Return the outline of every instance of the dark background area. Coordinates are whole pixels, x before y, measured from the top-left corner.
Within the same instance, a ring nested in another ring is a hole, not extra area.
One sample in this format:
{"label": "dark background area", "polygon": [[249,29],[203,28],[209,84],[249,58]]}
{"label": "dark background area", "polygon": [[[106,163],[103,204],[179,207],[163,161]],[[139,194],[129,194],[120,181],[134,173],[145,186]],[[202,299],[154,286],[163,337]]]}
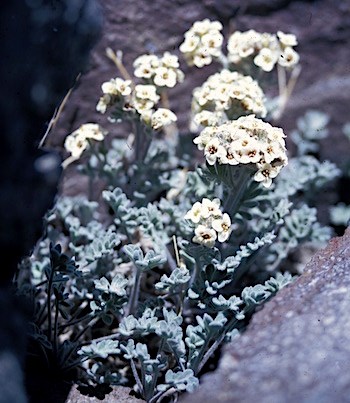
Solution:
{"label": "dark background area", "polygon": [[2,142],[0,149],[0,159],[1,163],[0,176],[1,189],[0,196],[0,254],[2,258],[1,277],[2,282],[7,282],[22,257],[29,254],[36,241],[41,235],[43,215],[52,204],[57,188],[60,160],[58,155],[45,156],[44,151],[37,149],[56,108],[73,85],[78,74],[87,68],[89,51],[98,39],[102,23],[101,16],[97,3],[92,0],[24,0],[2,1],[0,20],[1,61],[0,68],[0,86],[1,90],[0,105],[1,114],[0,127]]}
{"label": "dark background area", "polygon": [[[23,403],[27,401],[24,383],[41,391],[44,383],[49,391],[50,386],[38,369],[40,385],[23,376],[21,367],[25,365],[26,345],[26,304],[16,298],[10,288],[9,284],[19,262],[24,256],[28,256],[42,232],[42,217],[53,204],[60,172],[60,156],[54,152],[48,153],[38,148],[39,144],[56,109],[70,88],[74,85],[78,74],[86,70],[89,58],[89,51],[98,40],[102,24],[102,16],[98,3],[93,0],[13,0],[1,2],[0,25],[0,46],[1,52],[0,75],[0,86],[1,90],[0,105],[1,116],[0,123],[1,142],[0,153],[0,249],[1,262],[0,273],[0,403]],[[37,368],[30,368],[28,372],[35,373]],[[40,402],[40,399],[32,398],[32,402]],[[45,402],[49,401],[46,394]]]}

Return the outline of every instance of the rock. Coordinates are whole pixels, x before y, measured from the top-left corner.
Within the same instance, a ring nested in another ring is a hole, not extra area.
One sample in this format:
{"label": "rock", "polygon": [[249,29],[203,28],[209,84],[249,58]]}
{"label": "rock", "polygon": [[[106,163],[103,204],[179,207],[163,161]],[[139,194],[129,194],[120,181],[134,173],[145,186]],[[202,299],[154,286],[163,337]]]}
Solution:
{"label": "rock", "polygon": [[267,303],[260,312],[255,314],[245,333],[233,343],[226,347],[216,372],[204,376],[200,387],[196,393],[183,397],[181,403],[203,403],[217,401],[235,403],[254,403],[258,398],[260,403],[329,402],[349,402],[350,389],[350,227],[342,238],[333,238],[325,249],[317,253],[306,266],[305,271],[295,282],[279,292],[276,297]]}
{"label": "rock", "polygon": [[118,386],[113,388],[111,392],[107,394],[103,397],[102,396],[96,397],[90,397],[81,393],[77,387],[78,386],[73,386],[67,398],[66,403],[98,403],[102,401],[106,403],[112,403],[116,402],[121,403],[133,403],[144,402],[144,400],[139,399],[131,395],[130,396],[131,389],[127,387]]}
{"label": "rock", "polygon": [[204,4],[210,9],[211,9],[220,17],[224,19],[227,18],[231,18],[238,14],[245,13],[243,14],[264,15],[270,13],[279,9],[287,7],[289,3],[294,0],[239,0],[234,3],[229,0],[204,0]]}

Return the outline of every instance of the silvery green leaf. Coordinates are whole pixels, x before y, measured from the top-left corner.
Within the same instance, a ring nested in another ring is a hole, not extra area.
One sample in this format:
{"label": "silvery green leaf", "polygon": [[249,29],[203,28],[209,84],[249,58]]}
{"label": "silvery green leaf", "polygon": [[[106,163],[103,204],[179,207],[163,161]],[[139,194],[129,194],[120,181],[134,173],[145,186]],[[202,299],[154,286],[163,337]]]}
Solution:
{"label": "silvery green leaf", "polygon": [[95,288],[104,292],[107,293],[115,294],[122,297],[126,295],[126,288],[128,284],[128,280],[122,274],[118,273],[113,277],[111,283],[104,277],[103,277],[99,280],[94,280]]}
{"label": "silvery green leaf", "polygon": [[150,360],[150,354],[148,353],[148,349],[146,344],[141,343],[137,343],[135,347],[135,353],[137,357],[140,361],[143,361]]}
{"label": "silvery green leaf", "polygon": [[188,293],[188,297],[191,299],[197,299],[200,295],[196,293],[191,289],[189,289],[187,295]]}
{"label": "silvery green leaf", "polygon": [[[198,387],[199,383],[198,379],[194,376],[194,372],[190,369],[187,369],[183,371],[173,372],[170,368],[165,375],[165,380],[166,384],[171,386],[175,388],[180,391],[185,391],[192,392]],[[163,385],[159,385],[158,390],[160,391],[165,390]]]}
{"label": "silvery green leaf", "polygon": [[110,355],[119,354],[120,352],[119,345],[119,341],[115,340],[103,340],[99,342],[92,342],[90,345],[81,347],[81,348],[78,352],[79,355],[83,355],[83,356],[92,358],[93,357],[97,357],[106,358]]}
{"label": "silvery green leaf", "polygon": [[267,232],[261,237],[255,237],[254,242],[249,242],[245,245],[241,245],[239,249],[234,256],[230,256],[225,259],[223,263],[216,263],[214,260],[215,268],[220,271],[226,271],[229,273],[233,274],[238,267],[239,267],[243,260],[248,258],[254,254],[258,250],[266,245],[270,245],[277,236],[272,232]]}
{"label": "silvery green leaf", "polygon": [[99,305],[95,302],[97,301],[91,301],[90,304],[90,308],[93,313],[94,314],[95,314],[103,309],[102,306]]}
{"label": "silvery green leaf", "polygon": [[186,336],[185,340],[186,344],[189,348],[194,349],[198,348],[204,345],[206,336],[205,335],[203,331],[203,329],[198,326],[188,325],[186,329]]}
{"label": "silvery green leaf", "polygon": [[261,304],[264,302],[271,296],[271,292],[264,287],[263,285],[259,284],[255,286],[245,287],[243,290],[241,295],[242,299],[248,308],[257,305]]}
{"label": "silvery green leaf", "polygon": [[126,294],[126,288],[128,284],[128,280],[122,274],[118,273],[113,277],[110,287],[110,292],[119,296],[125,296]]}
{"label": "silvery green leaf", "polygon": [[166,257],[158,253],[153,250],[149,250],[144,256],[141,248],[137,245],[130,244],[124,246],[124,250],[128,257],[134,262],[136,266],[139,270],[144,271],[150,270],[165,263]]}
{"label": "silvery green leaf", "polygon": [[108,293],[109,291],[110,284],[108,280],[104,277],[103,277],[99,280],[94,280],[95,288],[104,292]]}
{"label": "silvery green leaf", "polygon": [[184,266],[179,266],[181,267],[177,267],[171,272],[170,276],[165,275],[165,274],[161,276],[160,282],[159,282],[155,284],[155,288],[158,290],[165,291],[175,290],[178,286],[182,286],[184,284],[188,283],[191,277],[188,269]]}
{"label": "silvery green leaf", "polygon": [[120,348],[123,353],[125,359],[130,360],[137,357],[136,351],[135,348],[135,343],[133,339],[128,339],[128,340],[126,344],[120,344]]}
{"label": "silvery green leaf", "polygon": [[240,308],[239,307],[243,302],[241,299],[235,296],[231,296],[228,300],[221,295],[217,296],[219,297],[213,297],[212,301],[220,310],[224,310],[228,309],[234,312],[238,312]]}
{"label": "silvery green leaf", "polygon": [[[331,207],[330,208],[330,216],[331,222],[335,225],[341,225],[346,226],[349,224],[350,218],[350,205],[345,205],[344,203],[340,203],[335,206]],[[349,126],[350,128],[350,123]]]}
{"label": "silvery green leaf", "polygon": [[290,273],[287,272],[283,274],[282,273],[278,273],[277,272],[276,277],[272,277],[268,280],[266,281],[264,285],[267,291],[269,291],[272,293],[276,293],[287,285],[291,283],[294,279]]}
{"label": "silvery green leaf", "polygon": [[307,192],[311,189],[312,193],[313,191],[322,187],[339,176],[341,172],[336,166],[336,165],[328,161],[321,162],[311,155],[306,155],[299,157],[290,159],[288,164],[281,172],[276,179],[275,185],[273,190],[269,195],[269,197],[278,199],[293,196],[299,192]]}
{"label": "silvery green leaf", "polygon": [[142,261],[143,259],[143,253],[141,248],[140,247],[140,246],[132,244],[128,244],[123,247],[124,252],[126,253],[130,260],[134,261]]}
{"label": "silvery green leaf", "polygon": [[240,336],[240,333],[238,329],[235,328],[231,331],[226,333],[225,340],[227,342],[231,342],[236,339]]}
{"label": "silvery green leaf", "polygon": [[125,336],[132,336],[137,327],[138,323],[137,319],[132,315],[131,315],[124,318],[123,319],[119,326],[119,330],[121,334]]}
{"label": "silvery green leaf", "polygon": [[106,231],[101,231],[86,248],[84,252],[85,252],[85,257],[87,262],[92,262],[99,259],[103,258],[103,257],[112,255],[115,253],[114,250],[121,242],[121,237],[117,234],[113,228],[110,228]]}
{"label": "silvery green leaf", "polygon": [[145,271],[146,270],[150,270],[165,263],[166,261],[166,257],[158,253],[153,250],[149,250],[146,254],[143,259],[139,260],[135,260],[135,263],[141,270]]}
{"label": "silvery green leaf", "polygon": [[136,335],[145,336],[149,334],[154,332],[158,320],[153,309],[147,308],[143,313],[140,318],[136,318],[132,315],[125,317],[121,322],[119,328],[120,333],[127,336]]}

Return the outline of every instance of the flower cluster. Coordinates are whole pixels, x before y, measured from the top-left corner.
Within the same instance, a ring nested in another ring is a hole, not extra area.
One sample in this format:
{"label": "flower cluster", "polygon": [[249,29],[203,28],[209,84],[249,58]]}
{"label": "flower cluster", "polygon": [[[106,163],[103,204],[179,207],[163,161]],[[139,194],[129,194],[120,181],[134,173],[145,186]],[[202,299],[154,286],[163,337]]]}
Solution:
{"label": "flower cluster", "polygon": [[150,84],[146,85],[139,84],[135,86],[132,96],[131,104],[140,115],[147,114],[153,108],[160,98],[156,91],[156,87]]}
{"label": "flower cluster", "polygon": [[189,65],[194,65],[200,68],[211,63],[214,58],[218,58],[221,54],[221,48],[223,41],[223,36],[220,32],[223,28],[221,23],[217,21],[211,21],[207,18],[202,21],[196,21],[193,25],[185,34],[185,40],[180,46],[180,50],[184,55]]}
{"label": "flower cluster", "polygon": [[103,114],[106,112],[108,106],[110,106],[114,104],[120,99],[131,94],[132,90],[131,84],[132,84],[131,80],[124,80],[118,77],[112,80],[103,83],[101,87],[103,94],[100,98],[96,107],[97,111]]}
{"label": "flower cluster", "polygon": [[155,110],[153,109],[156,104],[160,98],[156,91],[156,87],[150,84],[148,85],[142,85],[140,84],[135,86],[135,90],[132,97],[131,104],[140,115],[142,120],[147,124],[148,124],[155,130],[161,129],[161,128],[177,121],[176,115],[170,110],[166,108],[159,108]]}
{"label": "flower cluster", "polygon": [[231,120],[243,115],[253,113],[262,117],[266,116],[266,109],[264,103],[264,94],[258,83],[249,76],[245,76],[237,72],[232,72],[225,69],[211,76],[205,81],[201,87],[195,88],[193,92],[192,109],[194,116],[194,122],[196,126],[212,126],[222,123],[227,120]]}
{"label": "flower cluster", "polygon": [[286,153],[285,143],[283,130],[272,126],[268,123],[264,122],[253,115],[240,117],[238,120],[228,122],[216,127],[206,127],[194,141],[200,150],[204,150],[204,154],[209,165],[214,165],[215,163],[232,165],[245,164],[255,164],[257,171],[254,176],[255,181],[260,182],[266,187],[270,187],[272,182],[272,178],[276,177],[280,171],[282,167],[286,165],[288,161]]}
{"label": "flower cluster", "polygon": [[76,130],[66,137],[64,145],[65,149],[70,153],[73,159],[78,159],[82,155],[83,151],[89,147],[89,140],[95,140],[102,141],[107,133],[97,124],[88,123],[82,125]]}
{"label": "flower cluster", "polygon": [[118,104],[119,108],[125,111],[135,110],[140,116],[142,121],[150,126],[155,130],[157,130],[176,121],[177,119],[176,115],[168,109],[164,108],[154,109],[160,98],[155,85],[151,84],[141,84],[133,85],[131,80],[124,80],[120,78],[116,78],[104,83],[101,86],[103,94],[98,103],[96,109],[101,113],[106,113],[107,107]]}
{"label": "flower cluster", "polygon": [[212,249],[217,238],[219,242],[225,242],[229,237],[232,231],[231,224],[231,219],[227,213],[223,213],[220,209],[220,200],[216,198],[212,200],[203,197],[202,202],[196,202],[186,214],[184,218],[192,221],[192,223],[196,225],[195,231],[195,235],[192,240],[196,243],[201,244]]}
{"label": "flower cluster", "polygon": [[294,34],[286,34],[280,31],[277,32],[277,35],[268,33],[259,33],[254,30],[250,30],[245,32],[235,31],[230,37],[228,41],[228,57],[229,61],[235,64],[239,64],[243,60],[249,57],[253,59],[253,63],[264,71],[268,72],[272,70],[276,64],[286,68],[293,68],[299,61],[299,54],[292,48],[297,45],[297,40]]}
{"label": "flower cluster", "polygon": [[136,59],[133,64],[135,69],[134,73],[135,77],[148,80],[158,87],[166,87],[173,88],[178,82],[182,82],[184,78],[184,74],[179,68],[179,64],[178,57],[167,52],[165,52],[161,58],[155,55],[142,55]]}
{"label": "flower cluster", "polygon": [[173,123],[177,121],[177,117],[173,112],[168,109],[164,108],[159,108],[152,114],[151,119],[151,125],[154,130],[157,130],[163,127]]}

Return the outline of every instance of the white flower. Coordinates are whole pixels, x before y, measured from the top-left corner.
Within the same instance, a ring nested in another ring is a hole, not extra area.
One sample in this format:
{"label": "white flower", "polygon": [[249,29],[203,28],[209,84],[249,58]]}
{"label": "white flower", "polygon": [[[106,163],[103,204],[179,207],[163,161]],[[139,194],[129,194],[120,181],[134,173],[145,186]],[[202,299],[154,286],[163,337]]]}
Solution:
{"label": "white flower", "polygon": [[158,94],[156,92],[156,87],[153,85],[142,85],[140,84],[135,86],[135,96],[140,99],[147,100],[148,100],[154,103],[158,102],[159,98],[160,98]]}
{"label": "white flower", "polygon": [[258,142],[253,139],[249,139],[251,140],[244,146],[239,149],[236,148],[235,154],[235,159],[240,163],[246,164],[251,163],[256,163],[260,161],[261,159],[260,150],[260,146]]}
{"label": "white flower", "polygon": [[71,154],[73,158],[78,159],[86,148],[88,147],[88,142],[85,137],[81,134],[82,135],[72,136],[73,135],[67,136],[67,137],[64,144],[66,150]]}
{"label": "white flower", "polygon": [[152,109],[148,109],[136,108],[138,112],[139,112],[144,123],[151,125],[152,118],[154,111]]}
{"label": "white flower", "polygon": [[134,65],[135,69],[134,73],[136,77],[145,79],[149,80],[151,79],[155,85],[162,87],[165,86],[170,87],[174,87],[177,82],[181,82],[183,80],[184,76],[183,72],[178,68],[179,64],[178,57],[169,53],[170,52],[165,52],[161,58],[154,55],[145,55],[141,56],[135,60]]}
{"label": "white flower", "polygon": [[254,180],[258,182],[262,182],[263,186],[267,188],[271,186],[272,182],[272,178],[275,178],[278,174],[280,170],[280,167],[274,167],[270,164],[266,163],[259,165],[259,170],[255,173],[254,178]]}
{"label": "white flower", "polygon": [[158,108],[152,115],[151,119],[151,123],[152,127],[156,130],[177,121],[177,117],[176,116],[173,112],[168,109],[164,108]]}
{"label": "white flower", "polygon": [[206,127],[201,133],[198,137],[196,137],[193,141],[197,146],[199,150],[203,150],[205,148],[209,141],[215,137],[217,131],[216,127]]}
{"label": "white flower", "polygon": [[255,113],[263,117],[266,115],[266,109],[264,105],[264,94],[257,82],[248,76],[244,76],[236,72],[231,72],[228,70],[224,70],[211,76],[203,83],[201,87],[196,88],[193,92],[192,110],[194,114],[204,111],[219,112],[221,116],[221,122],[227,120],[233,116],[249,113]]}
{"label": "white flower", "polygon": [[142,55],[135,59],[135,60],[133,64],[134,68],[135,68],[134,75],[139,78],[143,78],[147,79],[151,78],[154,73],[154,69],[160,66],[160,62],[157,56],[153,55]]}
{"label": "white flower", "polygon": [[222,28],[222,24],[217,21],[212,22],[208,19],[195,22],[191,28],[185,34],[185,40],[180,46],[180,50],[184,55],[189,65],[194,65],[200,68],[211,63],[213,58],[220,56],[223,37],[220,32]]}
{"label": "white flower", "polygon": [[106,94],[104,94],[99,100],[96,106],[96,110],[101,113],[104,114],[106,111],[108,106],[111,104],[112,98],[110,95]]}
{"label": "white flower", "polygon": [[285,153],[283,148],[279,143],[273,142],[275,143],[267,143],[263,145],[262,145],[261,149],[263,153],[263,158],[266,163],[270,163],[275,160],[278,159],[284,158]]}
{"label": "white flower", "polygon": [[198,148],[203,150],[208,164],[213,165],[216,163],[229,165],[248,164],[255,164],[258,171],[255,176],[255,181],[262,182],[266,186],[270,186],[273,178],[277,175],[283,166],[287,165],[288,161],[286,151],[283,131],[279,128],[274,127],[252,115],[247,115],[233,121],[229,121],[219,126],[211,127],[206,127],[194,141]]}
{"label": "white flower", "polygon": [[298,53],[295,51],[290,47],[286,47],[284,50],[284,51],[280,56],[278,62],[282,67],[291,67],[297,64],[298,63],[300,58]]}
{"label": "white flower", "polygon": [[271,71],[275,65],[278,59],[278,58],[277,54],[270,49],[268,48],[263,48],[259,53],[254,59],[254,64],[259,67],[263,70],[267,72]]}
{"label": "white flower", "polygon": [[103,132],[98,124],[87,123],[81,126],[75,131],[66,137],[64,145],[66,150],[69,152],[74,159],[78,159],[82,155],[83,151],[89,147],[88,139],[92,139],[100,141],[104,139],[106,132]]}
{"label": "white flower", "polygon": [[159,86],[160,87],[166,86],[171,88],[175,86],[177,81],[177,75],[175,71],[166,67],[158,67],[155,71],[155,75],[153,80],[155,85]]}
{"label": "white flower", "polygon": [[211,200],[207,198],[203,198],[202,201],[202,206],[201,215],[203,218],[207,218],[211,216],[221,216],[222,214],[220,208],[220,199],[216,198],[212,200]]}
{"label": "white flower", "polygon": [[196,243],[201,244],[209,248],[212,248],[215,244],[215,239],[216,241],[217,237],[216,231],[203,225],[199,225],[195,230],[195,235],[192,240]]}
{"label": "white flower", "polygon": [[212,228],[218,232],[218,238],[219,242],[223,242],[227,240],[228,239],[230,235],[232,230],[231,227],[231,220],[228,214],[224,213],[222,217],[214,220],[212,222]]}
{"label": "white flower", "polygon": [[133,101],[133,105],[137,112],[142,115],[146,114],[149,115],[149,114],[152,109],[154,105],[154,102],[149,100],[141,99],[136,99]]}
{"label": "white flower", "polygon": [[190,220],[194,223],[199,223],[199,222],[201,218],[202,209],[202,205],[200,202],[196,202],[192,207],[186,214],[184,218]]}
{"label": "white flower", "polygon": [[298,44],[296,36],[293,34],[286,34],[281,31],[278,31],[277,34],[279,40],[282,45],[292,47],[297,45]]}
{"label": "white flower", "polygon": [[224,117],[222,113],[218,112],[212,112],[205,110],[203,110],[195,115],[193,119],[197,127],[200,126],[216,126],[224,122]]}
{"label": "white flower", "polygon": [[223,36],[220,32],[216,31],[212,31],[202,36],[201,40],[202,44],[202,46],[208,50],[208,53],[214,56],[218,56],[220,55],[220,51],[223,41]]}
{"label": "white flower", "polygon": [[222,30],[223,26],[222,25],[219,21],[210,21],[209,19],[205,19],[203,20],[194,22],[192,29],[195,32],[201,35],[202,35],[212,30],[213,31],[218,31]]}
{"label": "white flower", "polygon": [[221,156],[220,161],[223,164],[234,165],[238,165],[239,163],[239,161],[235,158],[236,154],[236,150],[234,150],[231,146],[228,146],[227,150],[226,148],[226,154],[225,156]]}
{"label": "white flower", "polygon": [[117,95],[127,96],[131,94],[132,89],[131,88],[131,81],[129,80],[124,80],[120,78],[111,79],[111,80],[107,82],[104,82],[101,87],[104,94]]}
{"label": "white flower", "polygon": [[211,55],[208,54],[204,48],[200,48],[193,58],[193,63],[196,67],[201,68],[212,63],[212,59]]}
{"label": "white flower", "polygon": [[146,55],[142,55],[135,59],[134,63],[133,64],[134,67],[138,67],[144,65],[149,65],[149,66],[154,68],[159,66],[159,61],[157,56],[153,55],[145,54]]}
{"label": "white flower", "polygon": [[194,51],[198,45],[200,41],[200,37],[192,33],[188,33],[190,34],[185,34],[185,38],[184,42],[180,45],[179,50],[183,53],[190,53]]}
{"label": "white flower", "polygon": [[233,63],[239,63],[243,59],[253,55],[256,51],[261,49],[261,43],[262,35],[254,30],[248,30],[250,31],[243,32],[237,31],[232,34],[229,39],[227,48],[228,50],[228,56],[229,60]]}
{"label": "white flower", "polygon": [[178,57],[175,55],[170,54],[169,52],[165,52],[162,57],[161,60],[162,65],[166,67],[175,69],[179,68],[179,64]]}
{"label": "white flower", "polygon": [[103,140],[106,133],[102,131],[101,127],[97,124],[89,123],[80,126],[80,128],[76,131],[71,134],[77,133],[77,135],[82,134],[86,137],[84,138],[90,138],[96,140]]}
{"label": "white flower", "polygon": [[220,157],[222,156],[226,156],[226,152],[225,148],[221,145],[219,139],[215,138],[209,141],[205,147],[204,152],[204,154],[209,165],[214,165],[218,159],[220,162]]}

